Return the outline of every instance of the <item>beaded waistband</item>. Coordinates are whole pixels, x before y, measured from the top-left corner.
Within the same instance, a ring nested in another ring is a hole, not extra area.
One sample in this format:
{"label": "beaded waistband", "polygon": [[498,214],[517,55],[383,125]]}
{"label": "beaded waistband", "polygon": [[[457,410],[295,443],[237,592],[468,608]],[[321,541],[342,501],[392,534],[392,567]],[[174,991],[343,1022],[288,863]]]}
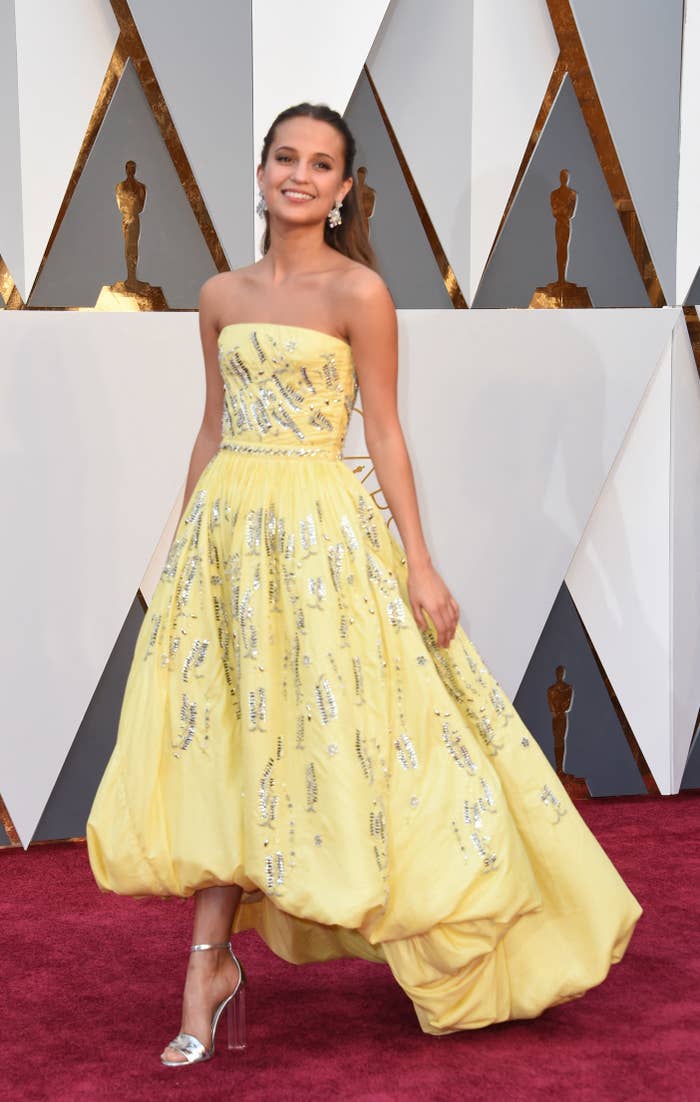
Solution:
{"label": "beaded waistband", "polygon": [[222,441],[219,448],[245,454],[262,455],[275,455],[288,457],[297,456],[311,456],[336,460],[342,460],[342,452],[331,446],[279,446],[262,444],[251,444],[237,443],[233,441]]}

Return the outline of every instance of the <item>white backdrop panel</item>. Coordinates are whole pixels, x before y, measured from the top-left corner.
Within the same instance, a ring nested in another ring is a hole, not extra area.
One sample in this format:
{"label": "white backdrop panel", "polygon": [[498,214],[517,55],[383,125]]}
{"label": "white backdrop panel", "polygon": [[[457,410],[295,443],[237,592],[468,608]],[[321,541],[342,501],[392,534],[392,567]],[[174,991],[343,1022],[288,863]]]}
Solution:
{"label": "white backdrop panel", "polygon": [[[511,697],[515,694],[575,550],[645,388],[668,341],[679,310],[618,310],[604,311],[400,311],[399,406],[416,478],[420,503],[432,557],[460,604],[461,622]],[[344,453],[358,456],[363,450],[361,417],[354,414]],[[625,642],[632,652],[640,645],[631,631]]]}
{"label": "white backdrop panel", "polygon": [[64,0],[59,5],[52,0],[21,0],[16,6],[18,88],[21,152],[24,277],[20,292],[25,300],[34,281],[63,199],[118,36],[118,27],[108,0]]}
{"label": "white backdrop panel", "polygon": [[680,129],[680,157],[678,191],[677,281],[677,301],[684,302],[700,265],[700,0],[685,0],[685,19],[683,41]]}
{"label": "white backdrop panel", "polygon": [[6,704],[0,750],[3,796],[22,841],[29,841],[119,632],[183,480],[203,411],[204,374],[196,314],[97,314],[77,312],[4,312],[0,314],[0,441],[7,525],[3,542],[3,575],[6,583],[2,638],[2,671]]}
{"label": "white backdrop panel", "polygon": [[511,0],[476,0],[474,8],[471,185],[471,240],[470,277],[468,300],[472,302],[512,188],[559,52],[558,45],[545,0],[530,0],[525,4],[513,4]]}
{"label": "white backdrop panel", "polygon": [[700,704],[700,379],[685,324],[680,321],[673,332],[673,369],[671,391],[671,489],[670,515],[672,556],[671,571],[672,639],[671,646],[672,698],[672,790],[679,790]]}
{"label": "white backdrop panel", "polygon": [[584,534],[565,580],[661,792],[672,792],[670,740],[670,626],[671,622],[669,516],[670,470],[670,416],[672,345],[670,340],[635,417],[620,454]]}
{"label": "white backdrop panel", "polygon": [[15,282],[20,288],[24,288],[21,167],[15,22],[14,15],[14,0],[0,0],[0,160],[2,167],[0,174],[0,255],[8,267]]}

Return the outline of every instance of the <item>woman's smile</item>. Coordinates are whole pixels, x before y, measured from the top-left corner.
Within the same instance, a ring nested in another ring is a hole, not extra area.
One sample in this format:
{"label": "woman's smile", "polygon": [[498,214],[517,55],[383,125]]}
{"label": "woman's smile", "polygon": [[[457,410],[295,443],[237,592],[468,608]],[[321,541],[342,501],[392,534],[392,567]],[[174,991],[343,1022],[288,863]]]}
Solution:
{"label": "woman's smile", "polygon": [[301,191],[297,191],[292,189],[286,189],[282,191],[283,196],[290,201],[297,203],[302,203],[314,198],[310,195]]}

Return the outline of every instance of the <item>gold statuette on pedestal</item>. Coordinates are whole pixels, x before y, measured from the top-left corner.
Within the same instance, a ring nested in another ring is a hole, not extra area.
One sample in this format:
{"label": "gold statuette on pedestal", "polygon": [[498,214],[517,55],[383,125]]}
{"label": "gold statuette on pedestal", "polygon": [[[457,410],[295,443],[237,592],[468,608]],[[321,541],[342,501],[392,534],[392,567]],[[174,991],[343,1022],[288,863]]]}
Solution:
{"label": "gold statuette on pedestal", "polygon": [[576,776],[564,771],[564,759],[568,729],[568,721],[574,695],[574,687],[565,681],[566,668],[560,664],[556,669],[556,681],[547,688],[548,704],[552,719],[556,773],[567,792],[573,798],[589,798],[590,792],[585,778]]}
{"label": "gold statuette on pedestal", "polygon": [[162,288],[154,286],[137,278],[138,248],[140,232],[140,216],[146,201],[146,186],[135,177],[136,164],[132,159],[126,162],[126,178],[117,184],[115,191],[116,203],[121,214],[127,275],[126,279],[102,288],[96,304],[96,310],[114,311],[119,310],[142,311],[164,310],[168,308]]}
{"label": "gold statuette on pedestal", "polygon": [[370,220],[374,212],[376,197],[375,189],[368,185],[366,178],[367,170],[366,166],[359,166],[357,170],[357,183],[359,195],[359,199],[358,206],[360,215],[365,227],[368,237],[370,236]]}
{"label": "gold statuette on pedestal", "polygon": [[530,304],[530,308],[587,308],[593,305],[587,288],[570,282],[565,279],[569,260],[569,249],[571,233],[571,223],[576,211],[578,196],[575,190],[569,187],[569,172],[564,168],[560,174],[560,186],[550,194],[550,203],[555,223],[555,230],[557,265],[557,281],[542,287],[538,287],[532,297]]}

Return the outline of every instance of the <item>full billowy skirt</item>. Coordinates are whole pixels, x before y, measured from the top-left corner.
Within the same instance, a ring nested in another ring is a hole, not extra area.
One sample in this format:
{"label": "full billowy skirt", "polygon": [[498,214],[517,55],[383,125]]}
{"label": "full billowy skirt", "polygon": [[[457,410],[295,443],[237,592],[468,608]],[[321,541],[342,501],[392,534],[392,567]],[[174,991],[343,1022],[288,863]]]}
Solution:
{"label": "full billowy skirt", "polygon": [[413,1002],[422,1030],[436,1034],[536,1015],[599,984],[624,953],[642,909],[580,816],[553,769],[460,625],[448,649],[437,648],[433,626],[421,633],[407,601],[405,556],[370,495],[342,461],[243,455],[221,449],[203,471],[178,527],[164,570],[140,630],[123,700],[117,742],[96,795],[87,828],[90,863],[100,888],[128,895],[187,896],[208,885],[240,884],[245,892],[232,929],[255,928],[277,954],[296,964],[347,955],[385,962]]}

